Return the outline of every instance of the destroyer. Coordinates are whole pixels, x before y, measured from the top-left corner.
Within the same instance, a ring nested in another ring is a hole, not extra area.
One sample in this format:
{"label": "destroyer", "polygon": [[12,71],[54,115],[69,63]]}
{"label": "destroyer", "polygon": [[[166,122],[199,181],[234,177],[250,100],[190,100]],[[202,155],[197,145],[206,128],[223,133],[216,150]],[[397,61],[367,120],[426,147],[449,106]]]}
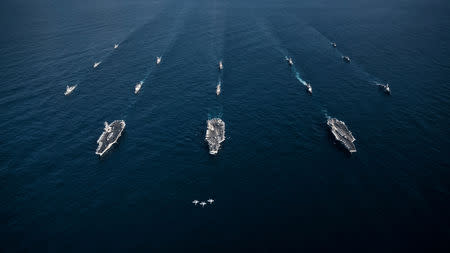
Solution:
{"label": "destroyer", "polygon": [[307,82],[306,86],[308,93],[312,94],[312,86],[308,83]]}
{"label": "destroyer", "polygon": [[389,84],[384,84],[386,85],[382,84],[378,84],[379,86],[385,93],[390,95],[391,94],[391,90],[390,89]]}
{"label": "destroyer", "polygon": [[212,118],[214,119],[207,120],[207,127],[205,139],[208,143],[209,147],[209,153],[213,155],[217,154],[220,147],[220,145],[225,139],[225,123],[219,118]]}
{"label": "destroyer", "polygon": [[348,56],[342,56],[342,58],[345,62],[350,63],[351,60],[350,59]]}
{"label": "destroyer", "polygon": [[66,90],[64,94],[66,96],[72,93],[73,91],[77,86],[78,85],[68,86],[67,84],[66,89]]}
{"label": "destroyer", "polygon": [[286,60],[287,60],[289,65],[292,66],[293,64],[292,58],[287,58],[286,56]]}
{"label": "destroyer", "polygon": [[96,152],[97,155],[101,156],[113,146],[117,141],[120,137],[126,125],[124,120],[116,120],[109,124],[106,121],[104,131],[97,141],[98,145]]}
{"label": "destroyer", "polygon": [[219,96],[221,92],[221,82],[219,82],[216,88],[216,95]]}
{"label": "destroyer", "polygon": [[356,152],[356,148],[354,144],[355,139],[352,134],[349,130],[344,122],[339,120],[335,118],[330,118],[327,120],[327,124],[330,129],[331,132],[336,140],[340,142],[350,153],[352,153]]}
{"label": "destroyer", "polygon": [[140,82],[136,84],[135,89],[135,94],[137,94],[140,90],[143,84],[143,81],[140,81]]}

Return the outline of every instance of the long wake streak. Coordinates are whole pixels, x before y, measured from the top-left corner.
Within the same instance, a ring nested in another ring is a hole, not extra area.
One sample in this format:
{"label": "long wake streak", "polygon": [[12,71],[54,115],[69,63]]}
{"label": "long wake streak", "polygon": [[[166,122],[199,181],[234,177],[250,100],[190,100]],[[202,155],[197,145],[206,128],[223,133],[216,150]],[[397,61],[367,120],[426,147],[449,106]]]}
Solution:
{"label": "long wake streak", "polygon": [[[369,83],[377,85],[384,82],[377,77],[365,70],[363,66],[356,63],[352,60],[352,66],[357,70],[358,74],[361,74],[362,78],[369,82]],[[310,25],[310,28],[322,37],[326,41],[330,44],[332,43],[332,40],[331,40],[314,27]],[[339,57],[343,57],[346,55],[337,48],[333,48],[339,56]]]}
{"label": "long wake streak", "polygon": [[[163,40],[166,42],[162,48],[160,56],[155,56],[151,62],[149,67],[143,77],[139,82],[142,83],[142,88],[152,74],[158,66],[156,62],[156,57],[163,57],[166,53],[171,50],[179,34],[180,29],[184,24],[185,15],[187,12],[187,7],[183,5],[177,12],[177,18],[174,22],[167,36]],[[138,100],[138,96],[131,96],[129,100],[127,108],[122,115],[122,119],[126,119],[130,111],[134,107]],[[163,64],[164,58],[163,58],[161,64]]]}
{"label": "long wake streak", "polygon": [[[258,24],[259,28],[266,36],[269,40],[271,40],[274,47],[278,52],[284,55],[286,60],[290,59],[285,55],[288,55],[289,55],[286,49],[282,46],[282,42],[276,37],[268,27],[270,27],[262,20],[258,20],[260,21]],[[292,65],[292,70],[294,71],[296,79],[302,84],[307,87],[307,82],[300,77],[300,74],[295,67],[295,65]]]}
{"label": "long wake streak", "polygon": [[[301,78],[300,74],[297,70],[293,64],[292,69],[294,71],[296,79],[302,84],[305,86],[307,86],[307,82]],[[287,61],[288,59],[287,55],[286,57],[285,57]]]}
{"label": "long wake streak", "polygon": [[306,86],[307,85],[306,81],[305,81],[301,78],[299,73],[295,70],[294,69],[295,73],[296,79],[301,83]]}

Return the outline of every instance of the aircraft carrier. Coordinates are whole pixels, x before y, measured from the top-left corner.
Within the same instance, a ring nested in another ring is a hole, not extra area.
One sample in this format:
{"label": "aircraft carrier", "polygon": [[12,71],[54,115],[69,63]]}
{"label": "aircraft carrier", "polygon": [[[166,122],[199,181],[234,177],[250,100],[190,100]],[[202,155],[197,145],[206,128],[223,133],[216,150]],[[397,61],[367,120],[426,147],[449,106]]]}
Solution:
{"label": "aircraft carrier", "polygon": [[350,130],[349,130],[344,122],[339,120],[335,118],[330,118],[327,120],[327,124],[329,127],[331,132],[334,136],[334,138],[338,141],[351,153],[352,153],[356,152],[356,148],[353,142],[356,140],[353,136]]}
{"label": "aircraft carrier", "polygon": [[221,141],[222,143],[225,139],[225,123],[219,118],[212,118],[214,119],[207,120],[207,127],[205,139],[208,143],[209,147],[209,153],[213,155],[217,154],[220,147]]}
{"label": "aircraft carrier", "polygon": [[126,125],[124,120],[116,120],[109,124],[106,121],[104,131],[101,135],[97,141],[98,145],[97,149],[96,150],[96,154],[100,156],[104,155],[117,141],[120,137]]}

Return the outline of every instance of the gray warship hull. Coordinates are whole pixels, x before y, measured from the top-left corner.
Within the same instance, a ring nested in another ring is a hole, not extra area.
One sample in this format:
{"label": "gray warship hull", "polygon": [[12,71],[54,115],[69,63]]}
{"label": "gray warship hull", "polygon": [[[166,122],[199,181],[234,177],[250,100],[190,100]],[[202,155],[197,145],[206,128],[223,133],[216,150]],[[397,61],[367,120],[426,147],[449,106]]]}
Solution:
{"label": "gray warship hull", "polygon": [[390,88],[388,84],[378,84],[378,85],[384,92],[385,93],[389,95],[390,95],[391,91],[390,93]]}
{"label": "gray warship hull", "polygon": [[213,155],[217,154],[221,144],[225,139],[225,123],[219,118],[212,118],[214,119],[207,120],[207,128],[206,132],[205,139],[208,143],[209,147],[209,153]]}
{"label": "gray warship hull", "polygon": [[96,150],[96,154],[100,156],[104,155],[113,145],[117,142],[126,126],[125,121],[121,120],[116,120],[109,124],[106,121],[104,131],[101,135],[97,141],[98,145],[98,146]]}
{"label": "gray warship hull", "polygon": [[353,136],[350,130],[349,130],[344,122],[339,120],[335,118],[331,118],[327,120],[327,124],[329,128],[335,139],[341,143],[350,153],[352,153],[356,152],[356,148],[353,142],[356,140]]}

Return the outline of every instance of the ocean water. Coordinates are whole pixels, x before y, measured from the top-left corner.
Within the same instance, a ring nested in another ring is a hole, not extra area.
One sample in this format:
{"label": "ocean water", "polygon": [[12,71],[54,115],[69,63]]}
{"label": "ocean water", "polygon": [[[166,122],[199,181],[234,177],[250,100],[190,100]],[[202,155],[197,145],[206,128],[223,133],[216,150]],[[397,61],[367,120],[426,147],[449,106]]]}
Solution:
{"label": "ocean water", "polygon": [[[361,252],[449,252],[450,241],[450,3],[438,0],[383,1],[329,0],[279,1],[172,0],[24,1],[4,0],[0,5],[0,252]],[[104,121],[125,120],[127,127],[118,144],[102,159],[95,155],[96,141],[102,132]],[[357,153],[350,156],[331,138],[326,126],[326,117],[335,117],[346,122],[356,139]],[[226,138],[217,156],[210,156],[204,139],[207,118],[220,117],[226,122]],[[190,203],[195,199],[204,200],[214,198],[216,202],[203,208]],[[375,84],[389,82],[393,95],[385,95]],[[79,85],[70,96],[63,96],[66,85]],[[144,81],[140,94],[134,95],[134,84]],[[303,81],[312,84],[313,94],[307,94]],[[223,93],[216,97],[215,88],[220,79]],[[222,59],[225,69],[220,74],[216,65]],[[348,65],[341,60],[346,54],[353,60]],[[293,58],[294,66],[289,68],[285,56]],[[162,56],[162,64],[155,65],[155,56]]]}

